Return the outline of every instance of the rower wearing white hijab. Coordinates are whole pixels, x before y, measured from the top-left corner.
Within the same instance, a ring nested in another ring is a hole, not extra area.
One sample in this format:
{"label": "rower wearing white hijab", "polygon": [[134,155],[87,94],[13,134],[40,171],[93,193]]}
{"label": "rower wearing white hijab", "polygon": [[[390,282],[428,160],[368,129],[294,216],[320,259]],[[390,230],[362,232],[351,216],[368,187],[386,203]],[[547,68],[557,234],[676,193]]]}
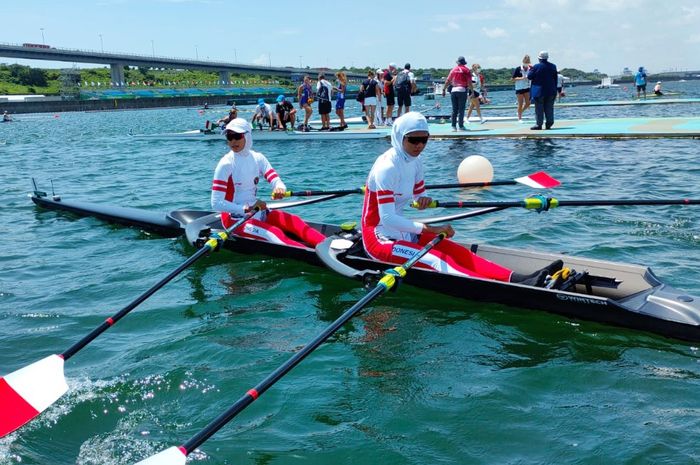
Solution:
{"label": "rower wearing white hijab", "polygon": [[[298,216],[279,210],[267,210],[265,201],[257,199],[258,182],[262,177],[271,184],[273,198],[282,198],[286,190],[285,184],[263,154],[252,150],[252,127],[244,118],[236,118],[227,124],[224,131],[230,151],[220,160],[215,170],[211,194],[211,205],[214,210],[221,212],[222,225],[227,228],[235,223],[235,218],[242,216],[251,209],[257,207],[261,210],[233,232],[237,235],[279,244],[284,244],[299,247],[314,247],[326,237],[309,226]],[[290,238],[285,233],[290,233],[301,239],[304,244]]]}
{"label": "rower wearing white hijab", "polygon": [[[409,112],[394,121],[391,137],[392,147],[376,160],[368,176],[362,215],[362,233],[365,250],[371,258],[390,263],[402,263],[413,256],[437,234],[444,232],[449,238],[455,234],[450,225],[432,226],[408,219],[401,214],[405,207],[415,200],[420,210],[426,208],[433,199],[426,196],[422,162],[420,155],[429,140],[429,129],[427,121],[423,115],[417,112]],[[560,261],[530,275],[520,275],[504,267],[480,257],[458,243],[446,239],[442,241],[420,260],[416,266],[422,268],[431,268],[445,273],[541,286],[547,275],[561,268]]]}

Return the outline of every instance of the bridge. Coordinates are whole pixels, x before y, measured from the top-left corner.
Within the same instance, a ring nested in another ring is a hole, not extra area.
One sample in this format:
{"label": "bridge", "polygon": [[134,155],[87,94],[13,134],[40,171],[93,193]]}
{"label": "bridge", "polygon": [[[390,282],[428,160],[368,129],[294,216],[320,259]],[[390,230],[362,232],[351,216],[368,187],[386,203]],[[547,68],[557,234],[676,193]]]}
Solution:
{"label": "bridge", "polygon": [[[1,43],[0,48],[0,56],[9,58],[80,63],[105,64],[110,66],[111,74],[111,82],[117,84],[125,82],[124,73],[124,66],[130,66],[158,68],[200,70],[210,72],[218,72],[221,82],[230,83],[230,73],[236,74],[240,73],[279,77],[289,79],[293,82],[301,81],[306,74],[313,76],[330,70],[297,68],[291,67],[275,67],[215,61],[194,60],[181,58],[143,55],[123,53],[102,52],[86,50],[57,48],[42,44],[13,44]],[[365,79],[366,75],[359,73],[347,73],[349,79],[356,80]]]}

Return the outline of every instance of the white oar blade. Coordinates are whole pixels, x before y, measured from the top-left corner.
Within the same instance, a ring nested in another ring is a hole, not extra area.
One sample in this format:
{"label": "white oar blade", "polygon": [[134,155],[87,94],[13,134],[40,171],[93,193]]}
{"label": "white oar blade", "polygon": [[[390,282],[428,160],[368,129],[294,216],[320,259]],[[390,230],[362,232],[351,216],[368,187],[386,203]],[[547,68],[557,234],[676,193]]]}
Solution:
{"label": "white oar blade", "polygon": [[187,457],[184,448],[178,447],[171,447],[134,465],[185,465]]}
{"label": "white oar blade", "polygon": [[539,171],[541,172],[534,173],[524,177],[516,178],[515,181],[533,188],[543,189],[550,188],[558,187],[561,183],[557,180],[551,177],[550,175],[543,171]]}
{"label": "white oar blade", "polygon": [[30,421],[51,405],[66,392],[68,388],[63,371],[64,359],[57,355],[52,355],[0,378],[0,437],[3,437]]}

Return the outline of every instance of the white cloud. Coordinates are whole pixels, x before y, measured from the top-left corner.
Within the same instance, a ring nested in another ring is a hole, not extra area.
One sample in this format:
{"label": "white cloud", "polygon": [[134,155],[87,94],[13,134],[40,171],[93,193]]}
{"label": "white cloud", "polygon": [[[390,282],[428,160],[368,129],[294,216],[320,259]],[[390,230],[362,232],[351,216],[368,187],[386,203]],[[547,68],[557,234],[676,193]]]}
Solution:
{"label": "white cloud", "polygon": [[445,25],[432,28],[432,31],[440,33],[444,33],[459,30],[460,28],[459,24],[453,21],[448,21]]}
{"label": "white cloud", "polygon": [[498,27],[494,28],[489,28],[483,27],[481,30],[484,35],[490,38],[497,38],[508,37],[508,36],[507,32],[503,29]]}

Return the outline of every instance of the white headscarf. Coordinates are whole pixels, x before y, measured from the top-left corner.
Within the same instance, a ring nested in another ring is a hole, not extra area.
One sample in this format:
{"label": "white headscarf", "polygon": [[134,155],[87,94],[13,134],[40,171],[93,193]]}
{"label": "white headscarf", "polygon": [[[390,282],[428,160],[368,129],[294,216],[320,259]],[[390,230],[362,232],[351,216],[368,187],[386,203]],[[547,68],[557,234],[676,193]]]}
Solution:
{"label": "white headscarf", "polygon": [[252,132],[252,128],[249,122],[244,119],[239,117],[232,120],[226,125],[225,130],[230,130],[234,132],[241,133],[245,133],[245,144],[243,149],[239,152],[233,152],[237,155],[243,156],[247,156],[251,154],[251,150],[253,142]]}
{"label": "white headscarf", "polygon": [[408,162],[414,161],[417,157],[413,157],[407,154],[403,149],[403,140],[405,136],[411,133],[421,131],[429,131],[428,123],[424,115],[418,112],[413,111],[404,114],[394,121],[392,128],[391,141],[392,146],[396,152],[396,154]]}

